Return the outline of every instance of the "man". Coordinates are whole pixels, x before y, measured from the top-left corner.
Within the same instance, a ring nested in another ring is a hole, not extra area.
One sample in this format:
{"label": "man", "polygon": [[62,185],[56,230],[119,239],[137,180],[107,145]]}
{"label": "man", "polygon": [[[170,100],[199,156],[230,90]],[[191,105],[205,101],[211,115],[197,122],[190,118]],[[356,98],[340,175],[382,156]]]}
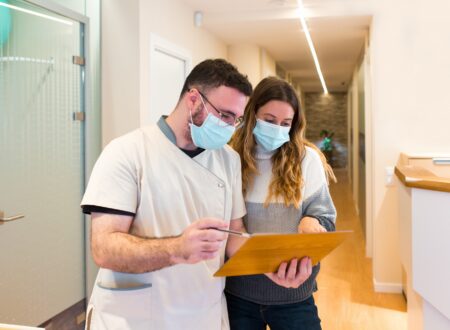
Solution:
{"label": "man", "polygon": [[156,125],[139,129],[113,141],[105,148],[95,166],[82,202],[83,212],[91,214],[91,247],[94,260],[101,267],[96,282],[88,309],[87,327],[93,329],[159,329],[228,329],[228,320],[223,292],[224,280],[213,277],[214,272],[223,264],[226,234],[215,229],[228,229],[231,221],[239,221],[246,212],[241,190],[240,157],[226,145],[242,117],[248,97],[251,93],[251,83],[226,60],[205,60],[196,66],[186,79],[177,106],[167,118],[162,117]]}

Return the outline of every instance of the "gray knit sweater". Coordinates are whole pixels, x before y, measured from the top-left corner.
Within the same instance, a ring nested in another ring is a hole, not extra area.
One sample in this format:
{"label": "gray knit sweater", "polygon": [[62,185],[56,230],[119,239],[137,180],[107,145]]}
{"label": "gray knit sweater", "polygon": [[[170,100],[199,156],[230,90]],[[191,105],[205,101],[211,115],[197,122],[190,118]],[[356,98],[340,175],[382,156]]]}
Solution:
{"label": "gray knit sweater", "polygon": [[[307,147],[305,156],[302,162],[302,171],[304,182],[302,189],[302,200],[300,208],[286,207],[280,199],[272,201],[266,209],[263,204],[267,195],[268,188],[272,174],[272,163],[271,158],[273,152],[268,153],[257,147],[256,155],[257,165],[260,174],[255,179],[253,184],[246,197],[247,214],[244,218],[245,227],[249,233],[297,233],[297,227],[301,219],[306,216],[314,217],[329,231],[335,231],[336,211],[329,192],[324,169],[319,156],[312,148]],[[298,289],[286,288],[277,285],[264,275],[235,276],[227,278],[225,292],[253,302],[266,305],[285,304],[299,302],[308,298],[316,289],[316,278],[321,265],[313,267],[312,275]]]}

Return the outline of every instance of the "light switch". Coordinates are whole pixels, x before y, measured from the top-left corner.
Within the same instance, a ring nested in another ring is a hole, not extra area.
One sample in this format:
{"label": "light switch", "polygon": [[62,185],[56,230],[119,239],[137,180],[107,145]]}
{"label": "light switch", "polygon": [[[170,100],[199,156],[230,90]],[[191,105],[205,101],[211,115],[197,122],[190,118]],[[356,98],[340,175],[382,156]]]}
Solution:
{"label": "light switch", "polygon": [[388,186],[394,186],[394,167],[392,166],[386,166],[385,169],[385,185]]}

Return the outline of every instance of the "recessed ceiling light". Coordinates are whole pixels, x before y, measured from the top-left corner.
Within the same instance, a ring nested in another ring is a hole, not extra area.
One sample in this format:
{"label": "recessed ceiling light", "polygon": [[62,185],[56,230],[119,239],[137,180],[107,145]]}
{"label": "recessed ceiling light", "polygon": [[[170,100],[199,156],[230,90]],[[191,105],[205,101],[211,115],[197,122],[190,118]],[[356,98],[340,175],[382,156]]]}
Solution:
{"label": "recessed ceiling light", "polygon": [[322,85],[323,90],[325,94],[328,94],[328,90],[326,86],[325,82],[318,59],[312,40],[309,31],[304,15],[304,10],[302,2],[302,0],[297,0],[298,4],[298,9],[300,21],[307,40],[316,68],[320,80]]}
{"label": "recessed ceiling light", "polygon": [[43,18],[61,23],[68,25],[74,25],[71,21],[48,15],[31,10],[1,2],[0,1],[0,6],[6,7],[15,10],[19,11],[36,16]]}
{"label": "recessed ceiling light", "polygon": [[269,5],[278,6],[280,6],[281,7],[286,5],[287,1],[288,0],[270,0],[268,1]]}

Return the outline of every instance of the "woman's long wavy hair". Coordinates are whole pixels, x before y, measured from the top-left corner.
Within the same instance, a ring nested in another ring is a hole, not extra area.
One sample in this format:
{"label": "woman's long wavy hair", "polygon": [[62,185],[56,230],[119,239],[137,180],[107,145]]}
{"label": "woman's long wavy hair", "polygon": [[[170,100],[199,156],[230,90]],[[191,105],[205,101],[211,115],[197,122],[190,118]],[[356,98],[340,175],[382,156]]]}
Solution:
{"label": "woman's long wavy hair", "polygon": [[272,177],[264,205],[267,207],[270,202],[281,197],[286,206],[292,205],[298,209],[302,198],[301,192],[303,184],[301,164],[306,152],[305,146],[309,146],[318,152],[323,163],[328,179],[336,180],[333,172],[319,148],[305,138],[306,121],[296,93],[292,86],[285,81],[275,77],[269,77],[262,80],[256,87],[245,109],[243,125],[237,129],[230,142],[231,147],[240,154],[242,166],[242,183],[244,196],[253,182],[255,175],[259,175],[255,159],[256,143],[253,134],[253,130],[256,124],[256,115],[259,109],[270,101],[276,100],[288,103],[294,111],[294,115],[290,131],[290,141],[279,147],[272,157]]}

